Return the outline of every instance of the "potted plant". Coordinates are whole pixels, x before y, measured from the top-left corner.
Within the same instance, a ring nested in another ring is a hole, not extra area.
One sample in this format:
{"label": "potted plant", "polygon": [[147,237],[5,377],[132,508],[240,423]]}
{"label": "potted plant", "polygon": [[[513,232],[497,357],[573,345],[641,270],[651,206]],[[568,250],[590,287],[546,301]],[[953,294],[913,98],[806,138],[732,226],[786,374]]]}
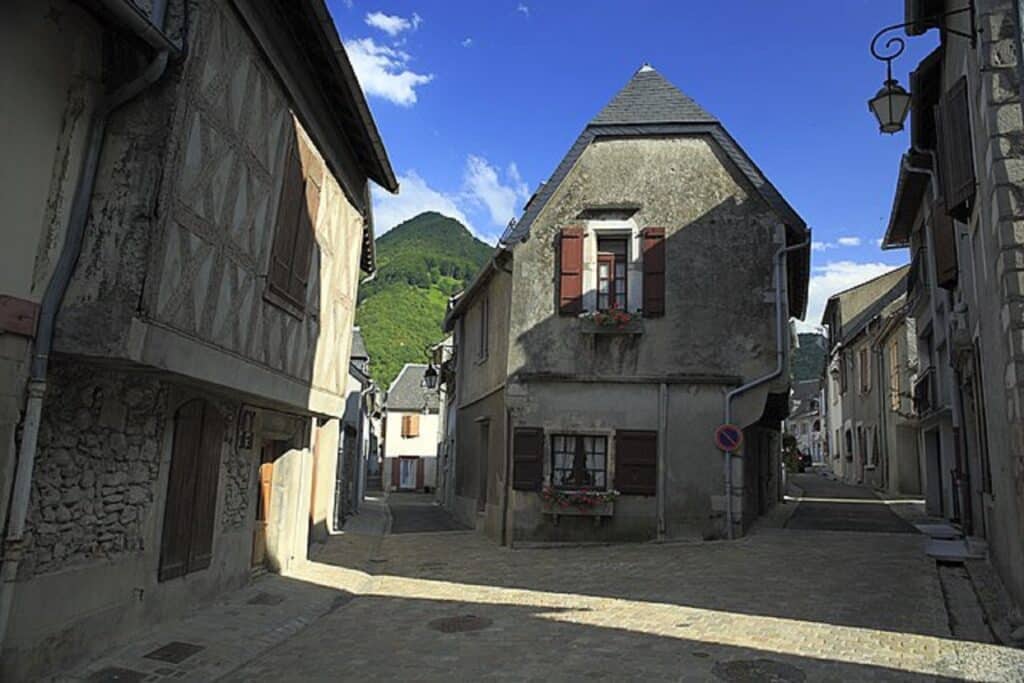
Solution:
{"label": "potted plant", "polygon": [[619,492],[614,490],[598,490],[585,487],[573,490],[557,489],[547,484],[542,490],[540,495],[546,513],[557,515],[576,516],[611,516],[614,511],[614,500],[619,496]]}
{"label": "potted plant", "polygon": [[584,332],[596,334],[640,334],[642,330],[642,318],[639,312],[632,313],[622,308],[614,307],[609,309],[589,311],[580,314],[580,318],[584,323]]}

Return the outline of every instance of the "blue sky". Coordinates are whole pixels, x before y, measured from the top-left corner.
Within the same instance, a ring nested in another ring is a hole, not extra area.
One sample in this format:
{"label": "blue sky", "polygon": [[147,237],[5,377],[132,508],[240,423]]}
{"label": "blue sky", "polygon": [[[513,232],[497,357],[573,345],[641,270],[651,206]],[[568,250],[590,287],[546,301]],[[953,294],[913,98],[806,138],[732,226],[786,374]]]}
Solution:
{"label": "blue sky", "polygon": [[[374,188],[377,234],[428,208],[457,217],[492,242],[541,181],[545,181],[585,125],[646,61],[720,120],[815,231],[809,321],[817,323],[827,296],[907,261],[904,251],[884,252],[878,248],[891,205],[900,155],[909,144],[908,133],[881,136],[865,104],[884,79],[884,65],[870,57],[867,43],[880,27],[902,21],[903,1],[863,0],[706,3],[693,2],[508,0],[426,2],[329,0],[328,4],[368,99],[403,189],[396,198]],[[896,76],[907,87],[907,73],[936,43],[935,34],[909,40],[906,53],[894,64]]]}

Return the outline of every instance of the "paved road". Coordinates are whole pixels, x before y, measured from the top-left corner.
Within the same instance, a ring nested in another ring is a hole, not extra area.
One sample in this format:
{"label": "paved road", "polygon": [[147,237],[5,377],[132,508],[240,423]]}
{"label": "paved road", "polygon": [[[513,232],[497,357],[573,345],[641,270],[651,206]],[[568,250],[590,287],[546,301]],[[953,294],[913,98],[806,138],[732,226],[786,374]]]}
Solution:
{"label": "paved road", "polygon": [[795,512],[786,524],[786,528],[833,531],[884,532],[895,533],[916,533],[916,529],[892,511],[890,506],[876,496],[870,488],[851,485],[829,479],[816,473],[790,474],[792,482],[804,491],[802,499]]}
{"label": "paved road", "polygon": [[387,497],[387,502],[392,518],[391,533],[396,534],[463,530],[467,528],[458,523],[454,518],[438,505],[434,503],[433,496],[421,494],[414,494],[392,493]]}

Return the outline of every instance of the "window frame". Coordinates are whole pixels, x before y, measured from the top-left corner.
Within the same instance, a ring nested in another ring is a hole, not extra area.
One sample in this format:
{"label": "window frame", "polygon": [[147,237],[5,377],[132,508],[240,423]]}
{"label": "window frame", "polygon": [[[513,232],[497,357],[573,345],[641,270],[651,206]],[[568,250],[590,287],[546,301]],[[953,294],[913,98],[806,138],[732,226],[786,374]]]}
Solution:
{"label": "window frame", "polygon": [[643,280],[644,276],[643,255],[643,228],[639,227],[633,218],[623,219],[600,218],[586,220],[584,224],[583,249],[582,311],[598,311],[598,241],[620,239],[626,241],[626,251],[624,259],[625,303],[622,310],[632,313],[640,313],[643,308]]}
{"label": "window frame", "polygon": [[[596,291],[597,301],[596,305],[598,310],[629,310],[629,283],[630,237],[609,234],[604,236],[598,235],[596,239]],[[616,243],[621,244],[621,254],[607,249],[608,243]],[[608,265],[608,278],[601,278],[601,267],[604,263]],[[607,291],[603,294],[600,289],[602,282],[607,282]],[[607,303],[602,308],[601,301],[603,295],[606,299]],[[619,281],[623,284],[621,294],[619,290]],[[602,250],[602,244],[607,248]]]}
{"label": "window frame", "polygon": [[[570,491],[582,490],[609,491],[609,479],[613,476],[610,447],[612,440],[607,433],[581,433],[553,432],[547,435],[546,444],[548,451],[548,470],[546,479],[551,487],[557,490]],[[595,468],[587,467],[587,458],[589,454],[586,448],[586,439],[600,440],[603,444],[603,468]],[[580,481],[580,473],[583,469],[587,472],[598,472],[603,478],[603,485],[589,485]],[[569,485],[556,483],[556,472],[574,472],[574,481]],[[573,454],[572,468],[558,467],[556,461],[558,454],[564,455]],[[556,439],[571,440],[572,450],[556,450]],[[582,457],[583,468],[576,468],[576,458]]]}

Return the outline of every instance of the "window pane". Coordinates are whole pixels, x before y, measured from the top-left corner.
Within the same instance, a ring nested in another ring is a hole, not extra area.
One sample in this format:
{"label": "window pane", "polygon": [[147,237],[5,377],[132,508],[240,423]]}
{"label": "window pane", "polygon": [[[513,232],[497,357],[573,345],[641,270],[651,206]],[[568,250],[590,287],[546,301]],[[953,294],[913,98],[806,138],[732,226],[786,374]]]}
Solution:
{"label": "window pane", "polygon": [[608,294],[598,294],[598,309],[605,309],[609,308],[608,298]]}

